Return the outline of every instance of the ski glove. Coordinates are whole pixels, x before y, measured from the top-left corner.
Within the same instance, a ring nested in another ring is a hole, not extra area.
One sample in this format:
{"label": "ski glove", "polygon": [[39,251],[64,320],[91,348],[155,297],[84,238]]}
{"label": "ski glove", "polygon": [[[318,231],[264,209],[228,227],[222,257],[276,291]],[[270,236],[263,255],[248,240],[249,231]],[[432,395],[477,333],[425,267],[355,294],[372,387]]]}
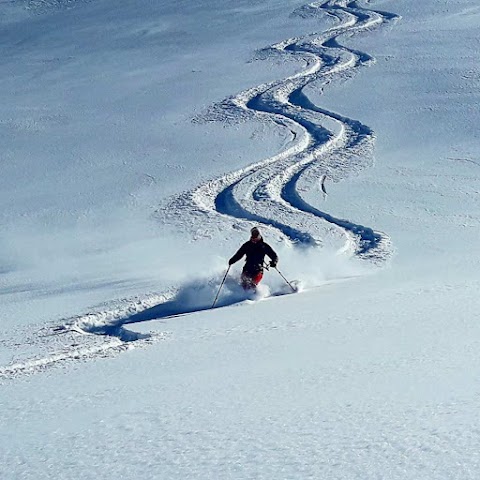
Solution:
{"label": "ski glove", "polygon": [[276,268],[277,264],[277,261],[272,260],[270,263],[270,267],[275,268]]}

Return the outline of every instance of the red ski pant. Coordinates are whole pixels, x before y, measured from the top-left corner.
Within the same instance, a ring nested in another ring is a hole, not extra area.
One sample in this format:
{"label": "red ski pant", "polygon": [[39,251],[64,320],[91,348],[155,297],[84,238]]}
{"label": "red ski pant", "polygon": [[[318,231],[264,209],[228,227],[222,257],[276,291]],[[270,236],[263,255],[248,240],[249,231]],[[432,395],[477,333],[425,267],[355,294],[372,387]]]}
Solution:
{"label": "red ski pant", "polygon": [[253,274],[243,272],[241,276],[241,283],[243,288],[246,289],[250,288],[254,288],[259,284],[263,277],[263,273],[264,272],[260,271]]}

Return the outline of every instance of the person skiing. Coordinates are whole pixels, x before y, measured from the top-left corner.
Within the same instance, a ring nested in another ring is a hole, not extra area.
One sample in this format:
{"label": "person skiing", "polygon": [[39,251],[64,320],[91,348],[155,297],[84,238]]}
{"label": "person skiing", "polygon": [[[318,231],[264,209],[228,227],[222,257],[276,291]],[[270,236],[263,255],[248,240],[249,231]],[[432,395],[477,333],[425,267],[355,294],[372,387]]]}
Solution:
{"label": "person skiing", "polygon": [[264,242],[259,230],[256,226],[251,229],[251,235],[250,240],[243,244],[237,252],[232,256],[228,262],[230,266],[237,262],[245,255],[246,261],[241,274],[241,284],[244,289],[255,289],[263,277],[264,261],[265,254],[271,259],[270,266],[275,268],[278,262],[278,256],[269,244]]}

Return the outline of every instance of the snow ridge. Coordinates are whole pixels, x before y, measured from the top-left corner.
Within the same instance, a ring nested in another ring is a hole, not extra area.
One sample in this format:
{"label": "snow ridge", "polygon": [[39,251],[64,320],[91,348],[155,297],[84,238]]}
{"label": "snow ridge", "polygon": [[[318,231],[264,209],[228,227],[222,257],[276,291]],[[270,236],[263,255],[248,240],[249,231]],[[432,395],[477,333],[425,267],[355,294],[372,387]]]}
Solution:
{"label": "snow ridge", "polygon": [[0,380],[38,373],[50,368],[63,366],[73,361],[84,361],[100,358],[110,357],[127,350],[168,338],[168,332],[142,334],[127,329],[123,326],[138,313],[147,311],[154,306],[168,301],[174,293],[161,295],[150,294],[142,298],[131,298],[114,307],[106,306],[95,313],[89,313],[64,320],[63,325],[54,324],[41,327],[32,332],[18,331],[16,339],[11,339],[11,345],[4,345],[15,351],[17,359],[4,366],[0,366]]}
{"label": "snow ridge", "polygon": [[377,263],[383,263],[391,254],[390,240],[386,234],[347,220],[339,219],[309,204],[302,196],[300,181],[309,188],[323,174],[337,181],[369,165],[375,136],[370,128],[357,121],[314,105],[302,90],[313,82],[321,88],[335,80],[351,76],[357,69],[374,61],[370,55],[341,45],[338,38],[370,30],[398,18],[393,14],[362,8],[356,1],[330,0],[310,3],[296,10],[293,14],[304,17],[325,13],[336,20],[337,24],[323,32],[285,40],[260,51],[262,57],[291,55],[304,61],[305,69],[286,78],[257,86],[240,93],[212,107],[199,121],[230,121],[235,118],[255,118],[265,121],[271,121],[289,130],[294,138],[290,146],[279,154],[207,182],[192,190],[172,199],[156,213],[164,222],[175,222],[175,218],[193,217],[190,225],[210,223],[212,228],[220,230],[233,219],[264,224],[279,231],[284,240],[303,246],[322,245],[326,238],[337,246],[338,250]]}

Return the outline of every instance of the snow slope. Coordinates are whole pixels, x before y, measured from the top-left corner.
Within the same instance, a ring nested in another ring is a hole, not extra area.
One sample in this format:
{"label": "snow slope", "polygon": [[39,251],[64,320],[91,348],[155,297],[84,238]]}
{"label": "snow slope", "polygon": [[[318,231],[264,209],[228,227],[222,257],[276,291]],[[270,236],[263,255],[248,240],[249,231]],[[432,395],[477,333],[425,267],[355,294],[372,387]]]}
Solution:
{"label": "snow slope", "polygon": [[[4,146],[1,161],[1,359],[0,478],[305,478],[476,478],[479,465],[478,382],[478,195],[478,56],[475,49],[480,11],[473,1],[431,2],[262,2],[162,2],[161,6],[130,1],[1,3],[0,130]],[[228,279],[217,309],[208,310],[231,255],[256,223],[281,256],[280,268],[290,279],[302,279],[304,291],[290,296],[281,277],[270,271],[258,297],[246,299],[235,284],[238,267]],[[325,173],[328,198],[324,200],[318,181]]]}
{"label": "snow slope", "polygon": [[[336,256],[352,256],[382,262],[390,256],[390,243],[387,235],[351,221],[337,218],[305,201],[297,183],[306,177],[315,186],[315,179],[328,177],[339,179],[360,169],[368,159],[374,132],[359,122],[313,105],[303,93],[304,88],[313,83],[319,86],[343,78],[373,61],[369,55],[341,45],[338,39],[343,35],[351,35],[377,27],[396,19],[395,15],[358,7],[352,2],[311,3],[296,9],[292,15],[304,19],[324,13],[335,20],[334,24],[321,32],[291,38],[261,50],[257,55],[264,60],[270,57],[291,57],[302,66],[300,70],[283,78],[248,89],[210,108],[194,118],[194,122],[255,120],[270,122],[284,128],[292,137],[277,154],[202,184],[191,191],[173,196],[154,212],[153,221],[182,232],[189,225],[190,237],[197,238],[206,232],[247,230],[256,222],[277,231],[279,242],[294,249],[290,261],[304,262],[305,249],[321,245],[337,252]],[[70,339],[70,333],[107,334],[125,341],[147,339],[124,329],[122,325],[144,320],[203,309],[211,305],[216,285],[204,277],[182,286],[170,285],[166,292],[145,296],[112,308],[111,303],[101,310],[63,322],[62,326],[55,325],[51,332],[42,329],[24,344],[21,354],[31,358],[30,347],[42,346],[43,351],[55,339],[56,344],[64,338],[66,351],[44,357],[18,361],[18,356],[2,371],[7,375],[45,367],[73,357],[88,356],[125,347],[114,340],[105,346],[104,339],[83,339],[81,347]],[[120,286],[128,281],[119,278],[119,286],[110,276],[105,285],[98,280],[90,286],[69,287],[75,291]],[[242,299],[234,283],[229,296],[223,295],[219,305],[234,303]],[[61,207],[70,209],[69,215],[91,216],[68,202]],[[55,300],[59,295],[52,296],[47,286],[39,285],[49,298]],[[59,249],[49,243],[49,253],[56,255]],[[105,169],[105,159],[100,159],[97,169]],[[37,216],[50,218],[51,214],[42,210]],[[84,171],[74,169],[75,181]],[[106,222],[109,228],[112,221],[110,212]],[[93,248],[101,248],[103,257],[106,246],[96,247],[98,239]],[[299,272],[305,284],[306,271]],[[57,294],[65,288],[59,286],[53,291]],[[274,286],[273,294],[282,291]],[[20,292],[33,290],[30,284],[26,289]],[[155,176],[145,174],[155,182]],[[17,336],[26,337],[22,330]],[[99,53],[94,49],[94,60]],[[124,214],[128,226],[129,216]],[[87,49],[89,59],[93,54]],[[43,259],[45,252],[38,252]],[[78,252],[74,261],[79,262]],[[101,197],[95,200],[101,204]],[[11,344],[18,345],[18,339]]]}

